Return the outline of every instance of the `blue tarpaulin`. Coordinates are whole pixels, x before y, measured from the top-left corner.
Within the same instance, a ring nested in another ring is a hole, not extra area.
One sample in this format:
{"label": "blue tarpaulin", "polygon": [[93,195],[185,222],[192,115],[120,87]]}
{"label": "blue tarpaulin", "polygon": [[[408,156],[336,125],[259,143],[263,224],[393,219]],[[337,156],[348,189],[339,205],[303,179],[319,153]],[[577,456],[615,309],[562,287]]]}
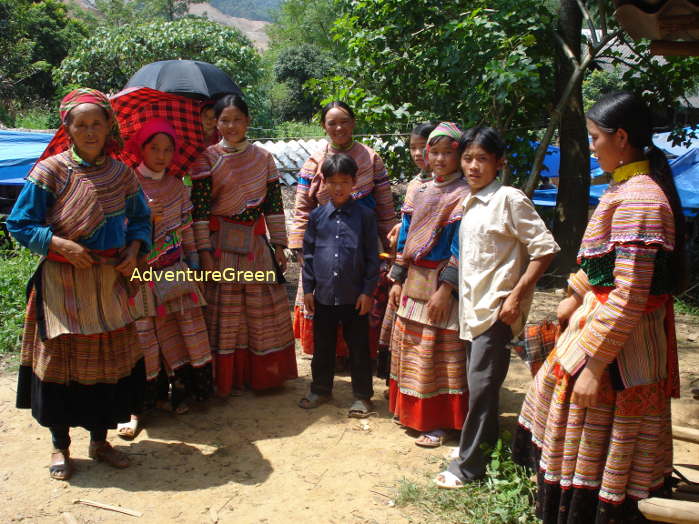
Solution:
{"label": "blue tarpaulin", "polygon": [[[699,149],[694,148],[687,151],[683,154],[670,162],[675,182],[682,204],[685,216],[695,217],[699,212]],[[535,190],[532,200],[536,206],[551,207],[556,205],[557,189]],[[589,202],[591,206],[597,205],[599,199],[608,186],[608,184],[590,185]]]}
{"label": "blue tarpaulin", "polygon": [[21,132],[4,130],[0,130],[0,185],[22,185],[27,174],[36,161],[41,156],[54,134],[43,133]]}

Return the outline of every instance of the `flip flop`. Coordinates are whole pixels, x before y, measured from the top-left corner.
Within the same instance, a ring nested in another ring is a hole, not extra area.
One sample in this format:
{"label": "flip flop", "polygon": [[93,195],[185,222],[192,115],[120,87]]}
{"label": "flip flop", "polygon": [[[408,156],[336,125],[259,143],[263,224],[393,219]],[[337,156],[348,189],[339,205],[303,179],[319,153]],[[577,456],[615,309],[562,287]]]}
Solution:
{"label": "flip flop", "polygon": [[348,417],[353,418],[366,418],[372,415],[378,414],[374,411],[370,411],[373,407],[371,401],[367,400],[356,399],[348,411]]}
{"label": "flip flop", "polygon": [[435,448],[439,447],[443,444],[445,437],[445,432],[438,430],[434,430],[436,431],[426,432],[421,434],[415,441],[415,443],[417,446],[429,448]]}
{"label": "flip flop", "polygon": [[456,489],[460,489],[464,488],[464,483],[455,475],[449,471],[446,470],[437,475],[433,481],[439,488],[452,490]]}
{"label": "flip flop", "polygon": [[117,435],[121,438],[125,440],[133,440],[139,432],[140,428],[139,419],[132,419],[127,423],[119,423],[117,426]]}
{"label": "flip flop", "polygon": [[332,396],[326,395],[319,395],[310,391],[307,395],[298,401],[298,406],[304,409],[312,409],[316,408],[325,403],[329,402]]}

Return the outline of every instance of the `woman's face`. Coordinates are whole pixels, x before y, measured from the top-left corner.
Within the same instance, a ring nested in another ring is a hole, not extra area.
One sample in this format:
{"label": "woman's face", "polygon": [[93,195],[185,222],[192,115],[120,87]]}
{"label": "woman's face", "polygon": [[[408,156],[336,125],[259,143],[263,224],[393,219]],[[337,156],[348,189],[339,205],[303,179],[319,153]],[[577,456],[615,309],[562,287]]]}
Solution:
{"label": "woman's face", "polygon": [[171,163],[175,152],[172,138],[168,135],[164,133],[159,133],[154,136],[151,139],[142,149],[143,163],[150,169],[155,172],[163,172]]}
{"label": "woman's face", "polygon": [[487,152],[483,147],[473,144],[465,149],[461,156],[460,165],[470,187],[472,192],[478,191],[486,187],[496,178],[499,169],[504,165],[504,158],[498,158],[495,154]]}
{"label": "woman's face", "polygon": [[110,122],[105,112],[100,106],[90,103],[84,103],[78,105],[70,111],[68,120],[67,131],[80,157],[89,162],[93,161],[100,157],[103,153],[104,146],[110,130]]}
{"label": "woman's face", "polygon": [[217,128],[222,137],[228,142],[232,144],[238,143],[244,140],[250,121],[249,117],[244,114],[241,110],[234,106],[227,106],[221,113],[217,120]]}
{"label": "woman's face", "polygon": [[610,134],[603,130],[591,120],[587,118],[586,122],[589,135],[591,139],[590,146],[590,150],[598,159],[601,168],[606,172],[611,173],[622,163],[623,145],[624,140],[620,129]]}
{"label": "woman's face", "polygon": [[355,124],[355,120],[344,110],[338,107],[333,107],[327,112],[322,126],[330,138],[333,143],[342,146],[348,145],[352,140],[352,136]]}
{"label": "woman's face", "polygon": [[411,157],[416,166],[421,170],[425,170],[427,166],[425,162],[424,151],[426,147],[427,143],[427,139],[419,135],[411,135],[410,138],[409,148]]}
{"label": "woman's face", "polygon": [[454,147],[457,143],[453,140],[447,137],[443,137],[438,141],[430,145],[428,155],[428,162],[435,176],[446,176],[458,170],[458,155],[456,147]]}
{"label": "woman's face", "polygon": [[202,126],[205,136],[209,136],[215,131],[217,123],[213,107],[209,107],[201,111],[201,116]]}

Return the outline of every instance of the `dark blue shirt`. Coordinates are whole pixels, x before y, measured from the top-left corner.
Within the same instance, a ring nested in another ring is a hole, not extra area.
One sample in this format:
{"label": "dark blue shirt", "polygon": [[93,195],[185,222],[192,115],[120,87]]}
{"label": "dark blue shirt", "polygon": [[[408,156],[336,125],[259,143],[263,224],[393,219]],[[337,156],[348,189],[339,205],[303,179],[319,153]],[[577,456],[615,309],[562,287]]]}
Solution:
{"label": "dark blue shirt", "polygon": [[315,293],[316,300],[323,305],[334,305],[355,304],[360,294],[371,295],[377,285],[379,264],[378,253],[378,238],[376,216],[373,211],[351,199],[342,206],[337,209],[332,201],[313,210],[310,215],[304,236],[303,247],[304,256],[303,277],[304,293]]}

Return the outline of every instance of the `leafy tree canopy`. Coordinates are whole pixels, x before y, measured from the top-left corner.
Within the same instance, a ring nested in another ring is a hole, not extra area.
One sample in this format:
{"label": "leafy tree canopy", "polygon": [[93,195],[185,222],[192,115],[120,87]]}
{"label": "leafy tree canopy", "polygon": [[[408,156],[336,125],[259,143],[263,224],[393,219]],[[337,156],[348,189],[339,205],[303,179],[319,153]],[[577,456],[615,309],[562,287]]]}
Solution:
{"label": "leafy tree canopy", "polygon": [[231,16],[253,20],[272,21],[274,12],[285,0],[212,0],[210,3],[222,12]]}
{"label": "leafy tree canopy", "polygon": [[238,31],[201,18],[183,18],[170,22],[156,22],[140,25],[132,24],[119,27],[99,27],[94,34],[77,45],[54,73],[54,81],[64,91],[77,86],[88,86],[108,92],[118,92],[133,74],[144,65],[158,60],[179,59],[191,59],[204,61],[214,64],[230,75],[242,89],[254,109],[261,104],[260,96],[257,90],[260,77],[260,57],[248,38]]}
{"label": "leafy tree canopy", "polygon": [[0,100],[5,101],[9,98],[44,97],[51,97],[53,93],[50,70],[61,62],[75,43],[87,35],[87,27],[82,23],[68,18],[65,7],[61,2],[54,0],[44,0],[37,2],[26,0],[0,0],[0,74]]}
{"label": "leafy tree canopy", "polygon": [[399,125],[405,132],[417,119],[452,120],[468,127],[483,122],[499,128],[505,135],[516,154],[511,156],[512,163],[522,171],[532,157],[528,141],[542,124],[552,97],[553,75],[551,48],[552,14],[535,1],[505,0],[459,0],[436,4],[428,0],[347,0],[333,30],[334,38],[347,46],[348,59],[342,64],[349,72],[320,82],[309,81],[329,98],[342,98],[352,104],[365,130],[373,132],[393,132]]}

